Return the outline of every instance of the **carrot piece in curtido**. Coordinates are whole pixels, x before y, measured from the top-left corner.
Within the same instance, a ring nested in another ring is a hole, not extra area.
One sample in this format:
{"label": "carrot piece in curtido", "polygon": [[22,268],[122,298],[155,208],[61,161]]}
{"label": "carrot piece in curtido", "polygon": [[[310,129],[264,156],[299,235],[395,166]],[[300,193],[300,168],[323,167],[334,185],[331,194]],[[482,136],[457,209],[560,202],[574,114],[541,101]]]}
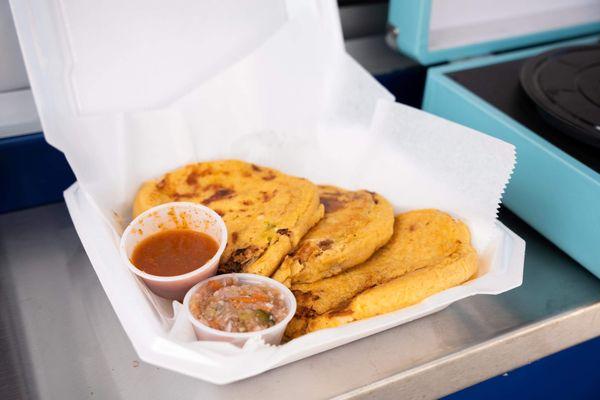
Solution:
{"label": "carrot piece in curtido", "polygon": [[229,299],[229,300],[237,302],[247,303],[251,303],[264,302],[269,300],[268,297],[255,295],[254,297],[233,297]]}
{"label": "carrot piece in curtido", "polygon": [[218,281],[209,281],[207,284],[210,290],[215,291],[216,291],[222,288],[224,286]]}
{"label": "carrot piece in curtido", "polygon": [[252,294],[253,298],[257,299],[257,301],[267,302],[270,300],[268,296],[262,293],[254,293]]}

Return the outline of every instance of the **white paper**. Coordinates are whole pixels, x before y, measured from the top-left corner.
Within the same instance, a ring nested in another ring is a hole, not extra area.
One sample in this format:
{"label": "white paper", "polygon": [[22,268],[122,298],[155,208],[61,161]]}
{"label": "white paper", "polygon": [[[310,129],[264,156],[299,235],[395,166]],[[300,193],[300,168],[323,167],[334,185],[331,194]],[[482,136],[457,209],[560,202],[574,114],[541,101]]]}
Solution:
{"label": "white paper", "polygon": [[[111,303],[140,357],[145,361],[217,383],[234,381],[386,329],[435,311],[459,299],[478,293],[498,293],[521,284],[523,260],[523,241],[495,222],[497,206],[514,164],[514,146],[425,113],[393,102],[393,97],[343,51],[335,1],[288,0],[272,10],[248,13],[231,8],[231,21],[213,37],[203,54],[186,53],[184,59],[201,69],[205,58],[215,57],[196,77],[186,68],[173,67],[166,61],[158,64],[172,73],[141,73],[131,82],[126,82],[134,63],[139,69],[157,56],[143,48],[135,58],[123,54],[131,42],[122,45],[111,36],[91,35],[79,19],[88,20],[99,5],[78,6],[76,0],[11,2],[45,133],[50,142],[64,151],[79,181],[65,195],[77,231]],[[251,341],[242,349],[227,344],[195,341],[187,325],[169,303],[150,294],[121,262],[117,246],[119,235],[131,216],[131,203],[141,183],[188,162],[235,157],[323,183],[329,183],[353,189],[363,188],[383,193],[399,211],[432,206],[451,213],[468,224],[481,259],[480,277],[462,286],[445,291],[407,309],[343,327],[307,335],[278,348]],[[155,50],[179,58],[205,30],[186,29],[186,33],[159,18],[164,2],[155,2],[139,19],[134,6],[111,0],[104,4],[93,25],[119,13],[118,20],[135,19],[135,29],[150,30],[145,24],[166,23]],[[101,77],[110,81],[110,90],[89,81],[89,60],[101,61],[101,53],[112,69]],[[218,35],[244,35],[251,31],[248,20],[263,25],[251,39],[236,41]],[[221,15],[223,6],[219,1],[202,3],[206,15]],[[181,0],[176,3],[184,14],[195,0]],[[220,54],[219,40],[227,42],[228,54]],[[98,53],[86,42],[99,41]],[[149,86],[143,91],[151,97],[139,96],[139,88]],[[144,8],[144,0],[130,2]],[[119,72],[119,63],[127,63],[125,70]],[[169,19],[178,16],[169,8]],[[243,20],[238,30],[235,19]],[[116,82],[123,79],[123,91]],[[168,47],[169,40],[179,44]]]}

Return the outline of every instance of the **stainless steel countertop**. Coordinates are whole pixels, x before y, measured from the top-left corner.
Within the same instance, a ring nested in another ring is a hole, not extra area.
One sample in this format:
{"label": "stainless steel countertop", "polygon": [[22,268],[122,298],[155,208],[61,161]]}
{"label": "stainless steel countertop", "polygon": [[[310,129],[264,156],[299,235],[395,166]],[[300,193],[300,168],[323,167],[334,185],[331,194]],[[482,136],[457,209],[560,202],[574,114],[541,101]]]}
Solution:
{"label": "stainless steel countertop", "polygon": [[503,222],[528,241],[524,285],[500,296],[477,296],[461,301],[438,313],[390,330],[227,386],[216,386],[140,362],[119,323],[86,256],[63,203],[0,216],[0,349],[3,360],[0,367],[0,393],[2,398],[81,399],[181,399],[244,398],[279,399],[340,398],[415,399],[436,398],[517,367],[600,334],[600,281],[511,214],[504,215]]}

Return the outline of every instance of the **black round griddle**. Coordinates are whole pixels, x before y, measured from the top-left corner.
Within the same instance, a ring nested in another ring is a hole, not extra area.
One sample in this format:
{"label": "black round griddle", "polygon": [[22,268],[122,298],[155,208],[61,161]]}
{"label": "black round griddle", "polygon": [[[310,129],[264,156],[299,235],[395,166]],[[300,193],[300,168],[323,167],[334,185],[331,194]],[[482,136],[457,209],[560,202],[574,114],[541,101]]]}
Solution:
{"label": "black round griddle", "polygon": [[520,82],[525,91],[536,105],[538,110],[547,122],[566,134],[587,144],[600,148],[600,45],[590,45],[559,48],[541,54],[528,60],[522,67],[520,73]]}

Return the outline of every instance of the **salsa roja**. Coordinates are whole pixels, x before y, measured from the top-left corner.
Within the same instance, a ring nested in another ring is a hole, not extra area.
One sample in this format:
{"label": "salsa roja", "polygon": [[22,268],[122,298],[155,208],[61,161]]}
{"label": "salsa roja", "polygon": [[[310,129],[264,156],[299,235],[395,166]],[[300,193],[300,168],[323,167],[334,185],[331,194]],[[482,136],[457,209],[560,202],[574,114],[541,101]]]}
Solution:
{"label": "salsa roja", "polygon": [[142,271],[155,276],[175,276],[188,273],[202,266],[217,253],[219,246],[216,240],[207,234],[189,229],[172,229],[153,234],[144,239],[135,247],[131,257],[131,262]]}

